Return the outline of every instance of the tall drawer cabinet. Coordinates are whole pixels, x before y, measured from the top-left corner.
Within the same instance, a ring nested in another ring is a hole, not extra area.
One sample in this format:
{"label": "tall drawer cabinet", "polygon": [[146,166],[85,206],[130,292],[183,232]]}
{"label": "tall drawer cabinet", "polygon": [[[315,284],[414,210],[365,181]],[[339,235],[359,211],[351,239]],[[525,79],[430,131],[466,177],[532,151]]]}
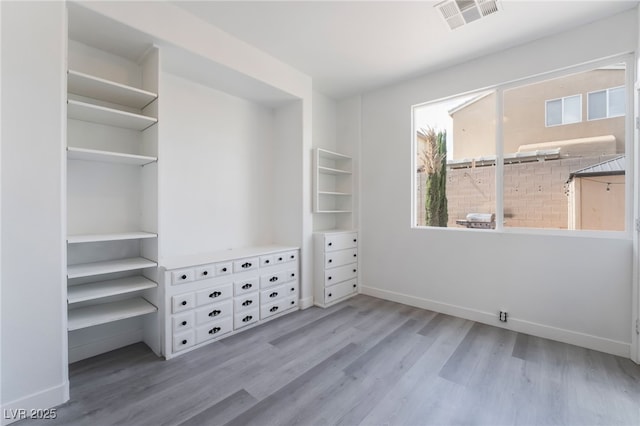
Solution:
{"label": "tall drawer cabinet", "polygon": [[164,262],[162,269],[165,311],[163,356],[168,359],[288,313],[299,309],[299,251],[297,247],[270,246],[231,250],[199,256],[191,256]]}
{"label": "tall drawer cabinet", "polygon": [[332,231],[314,233],[314,304],[321,307],[327,307],[354,295],[358,293],[358,233],[354,231]]}

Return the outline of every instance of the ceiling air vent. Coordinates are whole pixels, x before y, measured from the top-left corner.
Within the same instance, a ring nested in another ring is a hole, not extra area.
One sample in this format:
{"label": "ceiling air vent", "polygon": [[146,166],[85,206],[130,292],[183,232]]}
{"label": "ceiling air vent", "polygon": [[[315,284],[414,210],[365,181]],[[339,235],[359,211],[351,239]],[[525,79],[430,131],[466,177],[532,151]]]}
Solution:
{"label": "ceiling air vent", "polygon": [[498,0],[447,0],[433,6],[438,9],[448,25],[452,30],[500,11]]}

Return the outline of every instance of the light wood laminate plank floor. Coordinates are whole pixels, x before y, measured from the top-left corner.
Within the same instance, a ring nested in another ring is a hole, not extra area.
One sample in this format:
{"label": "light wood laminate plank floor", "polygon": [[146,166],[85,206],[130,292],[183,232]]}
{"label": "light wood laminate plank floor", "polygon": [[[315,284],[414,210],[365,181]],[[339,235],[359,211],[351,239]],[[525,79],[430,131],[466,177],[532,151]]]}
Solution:
{"label": "light wood laminate plank floor", "polygon": [[56,420],[26,420],[18,424],[82,425],[486,425],[640,425],[640,367],[627,359],[362,295],[327,309],[312,308],[294,313],[167,361],[159,359],[140,343],[70,365],[71,400],[58,408]]}

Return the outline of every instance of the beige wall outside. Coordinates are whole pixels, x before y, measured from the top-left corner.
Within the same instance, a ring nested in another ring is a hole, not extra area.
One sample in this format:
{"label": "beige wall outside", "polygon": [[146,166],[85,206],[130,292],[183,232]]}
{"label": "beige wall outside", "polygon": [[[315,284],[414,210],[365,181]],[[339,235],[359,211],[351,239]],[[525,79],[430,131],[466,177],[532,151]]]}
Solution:
{"label": "beige wall outside", "polygon": [[[569,202],[568,189],[565,185],[571,172],[611,159],[616,156],[603,156],[599,157],[577,157],[535,162],[505,165],[504,178],[504,191],[505,227],[524,227],[554,229],[568,229],[570,223],[568,211]],[[464,219],[468,213],[495,213],[495,166],[447,170],[448,227],[461,227],[455,223],[456,219]],[[583,224],[581,229],[602,229],[617,230],[620,225],[624,228],[624,185],[611,185],[612,191],[622,191],[614,203],[611,199],[602,199],[598,194],[604,190],[602,186],[583,188],[583,198],[590,200],[582,209]],[[425,190],[426,177],[424,173],[416,173],[416,204],[417,208],[416,217],[418,225],[424,226]],[[598,207],[603,203],[614,212],[600,220],[601,225],[596,225],[594,217],[590,212],[597,216]],[[618,176],[612,176],[605,179],[608,183]],[[617,219],[609,221],[614,215]]]}
{"label": "beige wall outside", "polygon": [[[587,94],[590,92],[625,85],[625,70],[617,70],[599,69],[508,90],[504,92],[504,153],[517,153],[519,145],[557,141],[595,136],[615,135],[617,143],[616,153],[624,153],[624,117],[587,121]],[[491,94],[453,113],[453,159],[471,158],[495,154],[495,95]],[[546,127],[545,118],[545,101],[582,93],[582,121],[578,123]]]}

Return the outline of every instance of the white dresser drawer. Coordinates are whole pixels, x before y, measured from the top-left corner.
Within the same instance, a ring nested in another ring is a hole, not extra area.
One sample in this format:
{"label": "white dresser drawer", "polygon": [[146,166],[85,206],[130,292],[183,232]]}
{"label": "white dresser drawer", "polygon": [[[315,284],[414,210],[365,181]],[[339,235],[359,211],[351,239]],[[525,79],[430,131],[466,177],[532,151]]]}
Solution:
{"label": "white dresser drawer", "polygon": [[174,334],[173,339],[173,351],[176,352],[190,347],[195,344],[195,334],[194,330],[190,330],[180,333]]}
{"label": "white dresser drawer", "polygon": [[240,272],[254,270],[258,268],[259,264],[259,258],[244,258],[246,259],[241,259],[233,262],[233,268],[234,272]]}
{"label": "white dresser drawer", "polygon": [[287,253],[277,253],[273,255],[274,260],[274,264],[278,264],[283,263],[288,261],[286,254]]}
{"label": "white dresser drawer", "polygon": [[190,329],[194,324],[194,311],[189,311],[191,312],[187,312],[180,314],[172,316],[172,329],[174,334],[183,331]]}
{"label": "white dresser drawer", "polygon": [[288,282],[293,281],[297,279],[297,270],[289,270],[260,276],[260,288],[266,288],[282,284]]}
{"label": "white dresser drawer", "polygon": [[234,282],[234,295],[237,296],[247,293],[253,292],[257,290],[259,286],[259,280],[256,276],[251,278]]}
{"label": "white dresser drawer", "polygon": [[337,284],[330,287],[325,288],[325,303],[327,304],[340,299],[344,297],[348,296],[357,292],[357,280],[353,279],[348,281]]}
{"label": "white dresser drawer", "polygon": [[232,300],[228,299],[219,303],[212,304],[201,308],[198,308],[195,312],[196,320],[196,324],[199,325],[221,318],[227,316],[231,316],[232,312]]}
{"label": "white dresser drawer", "polygon": [[199,267],[195,268],[195,279],[198,280],[213,278],[215,275],[215,265],[206,265]]}
{"label": "white dresser drawer", "polygon": [[335,251],[328,252],[324,254],[325,261],[325,268],[332,268],[349,264],[357,261],[357,248],[352,248],[354,249],[350,249]]}
{"label": "white dresser drawer", "polygon": [[228,333],[233,330],[233,317],[229,317],[198,327],[196,330],[196,343],[201,343],[208,340],[215,338]]}
{"label": "white dresser drawer", "polygon": [[272,302],[278,301],[284,298],[297,295],[297,282],[293,282],[287,284],[261,291],[260,296],[260,304],[263,305],[268,304]]}
{"label": "white dresser drawer", "polygon": [[325,286],[330,286],[341,282],[347,280],[357,277],[357,264],[353,262],[353,264],[342,266],[335,268],[325,270],[324,274],[325,278]]}
{"label": "white dresser drawer", "polygon": [[195,300],[194,293],[185,293],[178,295],[172,296],[172,313],[176,313],[184,311],[191,309],[195,307]]}
{"label": "white dresser drawer", "polygon": [[214,266],[216,276],[222,276],[231,274],[233,272],[232,267],[232,262],[227,262],[225,263],[219,263]]}
{"label": "white dresser drawer", "polygon": [[259,259],[260,265],[260,267],[266,267],[275,264],[275,259],[273,255],[268,255],[264,256],[260,256],[260,261]]}
{"label": "white dresser drawer", "polygon": [[171,271],[171,279],[172,285],[180,284],[190,282],[194,280],[194,269],[182,269],[180,270]]}
{"label": "white dresser drawer", "polygon": [[325,251],[341,250],[351,248],[357,247],[357,233],[344,233],[342,234],[329,234],[325,235],[324,242]]}
{"label": "white dresser drawer", "polygon": [[239,296],[235,297],[233,301],[234,305],[234,312],[238,312],[254,308],[259,305],[259,294],[257,291],[253,293],[249,293]]}
{"label": "white dresser drawer", "polygon": [[234,315],[234,329],[236,330],[243,327],[256,322],[259,320],[259,315],[260,309],[257,307],[250,310],[244,311],[240,313]]}
{"label": "white dresser drawer", "polygon": [[282,312],[297,306],[297,296],[291,296],[276,302],[270,303],[265,304],[261,306],[260,311],[260,318],[264,319]]}
{"label": "white dresser drawer", "polygon": [[298,251],[289,251],[284,254],[284,257],[286,262],[290,262],[297,261],[298,257]]}
{"label": "white dresser drawer", "polygon": [[200,306],[212,303],[228,298],[232,296],[232,285],[233,284],[230,283],[214,287],[199,291],[196,294],[196,305]]}

